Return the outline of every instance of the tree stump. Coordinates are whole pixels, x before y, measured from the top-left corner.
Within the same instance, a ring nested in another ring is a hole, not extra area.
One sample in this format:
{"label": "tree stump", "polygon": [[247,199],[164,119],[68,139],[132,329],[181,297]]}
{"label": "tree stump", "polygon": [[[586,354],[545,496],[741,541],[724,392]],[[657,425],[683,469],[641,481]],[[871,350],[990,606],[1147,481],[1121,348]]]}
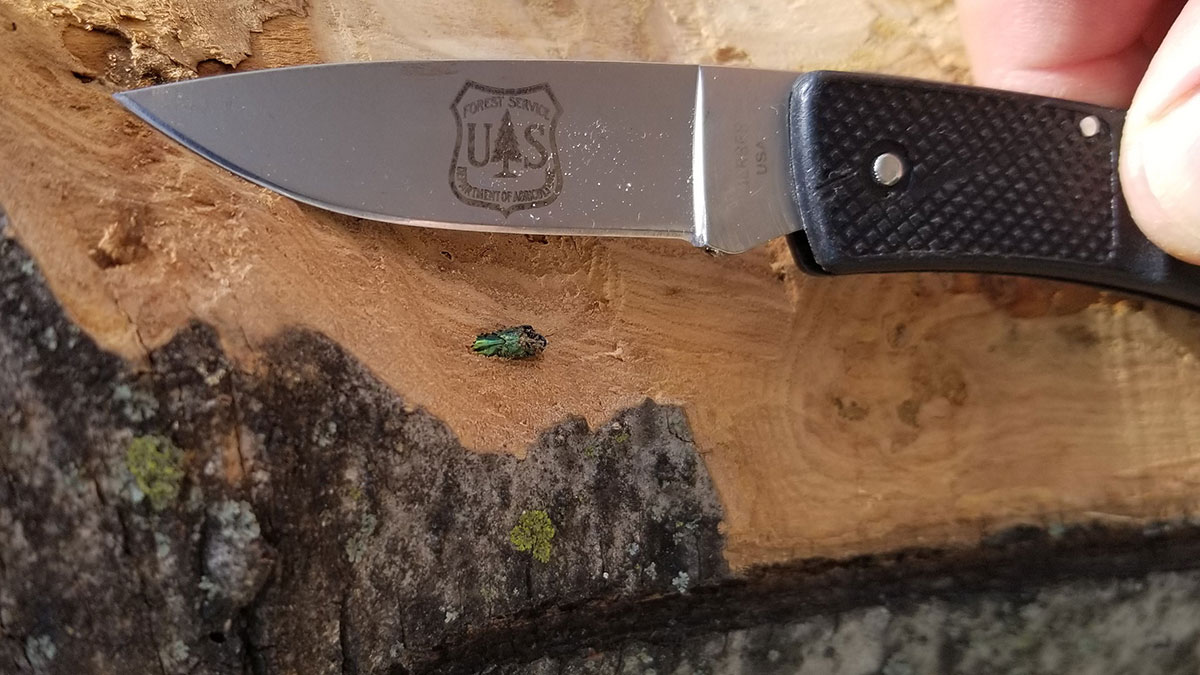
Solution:
{"label": "tree stump", "polygon": [[[234,70],[351,59],[524,57],[642,59],[800,69],[828,66],[965,81],[952,4],[935,0],[728,4],[699,0],[489,3],[252,0],[9,0],[0,7],[0,200],[6,209],[0,253],[0,672],[9,673],[960,672],[998,669],[1195,672],[1198,535],[1193,522],[1200,422],[1200,318],[1178,308],[1074,285],[1012,278],[933,274],[831,279],[801,277],[780,241],[739,256],[712,257],[683,243],[454,233],[366,222],[301,206],[223,172],[151,130],[110,99],[120,89]],[[467,349],[478,332],[531,323],[550,340],[540,358],[520,363],[484,358]]]}

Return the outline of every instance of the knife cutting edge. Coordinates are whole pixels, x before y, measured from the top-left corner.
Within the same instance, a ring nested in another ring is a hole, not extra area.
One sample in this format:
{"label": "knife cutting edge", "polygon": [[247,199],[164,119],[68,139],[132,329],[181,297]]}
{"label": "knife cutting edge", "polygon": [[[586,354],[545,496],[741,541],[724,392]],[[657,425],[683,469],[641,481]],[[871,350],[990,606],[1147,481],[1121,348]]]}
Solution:
{"label": "knife cutting edge", "polygon": [[183,145],[248,180],[305,203],[357,217],[403,224],[512,233],[676,237],[721,252],[738,253],[785,235],[801,268],[813,274],[919,271],[1000,273],[1055,278],[1140,293],[1200,310],[1200,269],[1172,258],[1148,241],[1131,221],[1116,172],[1124,112],[1082,103],[980,88],[874,75],[820,71],[804,73],[692,65],[551,61],[428,61],[332,64],[251,71],[161,85],[115,94],[120,103]]}

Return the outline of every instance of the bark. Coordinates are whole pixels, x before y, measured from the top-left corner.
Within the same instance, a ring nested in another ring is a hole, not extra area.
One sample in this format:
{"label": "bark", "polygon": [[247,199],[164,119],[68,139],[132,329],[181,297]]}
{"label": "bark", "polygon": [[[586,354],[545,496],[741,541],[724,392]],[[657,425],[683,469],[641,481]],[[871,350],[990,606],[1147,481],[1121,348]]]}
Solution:
{"label": "bark", "polygon": [[[292,331],[267,345],[255,373],[233,367],[210,329],[196,323],[150,354],[150,368],[142,372],[100,349],[63,316],[33,263],[11,239],[0,243],[4,303],[0,316],[0,475],[4,630],[13,640],[45,635],[55,646],[54,672],[235,672],[248,663],[257,672],[380,672],[393,664],[430,663],[444,646],[507,617],[596,598],[622,598],[681,592],[725,579],[720,505],[681,410],[648,401],[595,430],[575,418],[545,430],[526,458],[468,452],[440,420],[405,403],[333,343],[312,332]],[[545,563],[520,547],[513,530],[530,511],[547,515],[554,531],[535,533],[551,545]]]}

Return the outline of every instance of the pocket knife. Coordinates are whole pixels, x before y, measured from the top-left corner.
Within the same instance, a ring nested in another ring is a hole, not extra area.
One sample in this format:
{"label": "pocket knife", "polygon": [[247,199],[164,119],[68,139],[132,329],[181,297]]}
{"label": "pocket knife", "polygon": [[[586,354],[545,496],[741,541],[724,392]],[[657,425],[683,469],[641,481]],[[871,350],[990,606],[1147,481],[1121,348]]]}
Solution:
{"label": "pocket knife", "polygon": [[1062,279],[1129,291],[1200,309],[1200,269],[1170,257],[1146,239],[1131,220],[1116,173],[1124,112],[1088,104],[974,87],[864,74],[821,71],[804,73],[689,65],[553,61],[427,61],[332,64],[250,71],[148,87],[115,94],[123,105],[178,142],[248,180],[299,201],[351,216],[410,225],[528,234],[676,237],[719,252],[741,253],[775,237],[786,237],[798,265],[813,274],[921,271],[1000,273]]}

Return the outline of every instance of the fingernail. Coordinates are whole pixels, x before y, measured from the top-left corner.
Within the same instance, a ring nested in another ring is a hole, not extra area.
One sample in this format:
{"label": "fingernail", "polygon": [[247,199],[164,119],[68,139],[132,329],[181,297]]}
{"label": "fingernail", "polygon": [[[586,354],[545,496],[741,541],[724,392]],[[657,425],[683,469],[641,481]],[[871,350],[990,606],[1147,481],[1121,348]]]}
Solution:
{"label": "fingernail", "polygon": [[1200,91],[1189,99],[1174,106],[1163,115],[1151,120],[1131,118],[1126,130],[1127,166],[1123,176],[1129,183],[1126,191],[1132,215],[1150,239],[1176,257],[1200,262]]}

